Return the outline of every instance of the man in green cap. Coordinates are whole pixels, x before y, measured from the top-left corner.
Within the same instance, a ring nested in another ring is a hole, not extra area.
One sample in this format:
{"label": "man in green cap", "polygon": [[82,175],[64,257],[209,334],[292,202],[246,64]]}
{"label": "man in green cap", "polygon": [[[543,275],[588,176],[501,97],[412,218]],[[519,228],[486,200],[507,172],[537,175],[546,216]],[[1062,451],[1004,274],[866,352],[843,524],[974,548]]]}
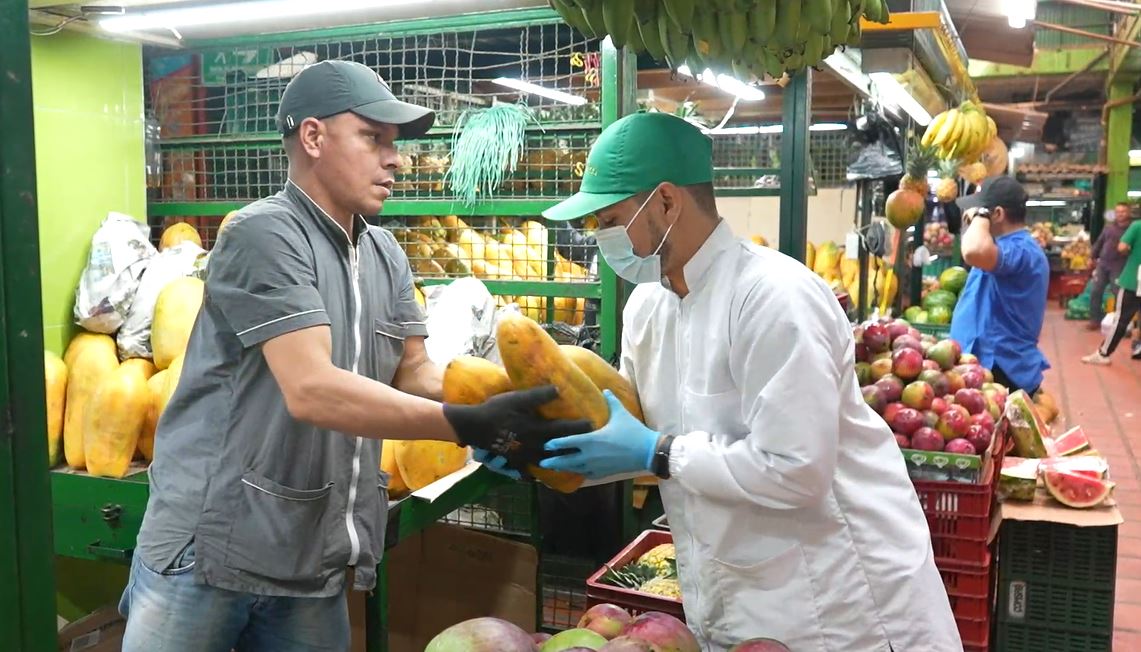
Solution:
{"label": "man in green cap", "polygon": [[379,212],[391,192],[398,163],[396,139],[422,136],[434,121],[432,111],[397,100],[377,73],[358,62],[326,61],[303,70],[285,89],[277,116],[290,166],[285,189],[241,210],[223,231],[209,261],[203,304],[191,334],[177,388],[159,421],[150,473],[150,496],[120,609],[128,620],[122,649],[126,652],[294,652],[349,649],[345,583],[351,566],[355,590],[373,590],[386,531],[387,478],[379,473],[380,439],[432,439],[538,459],[542,443],[553,436],[589,430],[589,422],[546,422],[534,410],[558,394],[552,387],[507,394],[475,407],[440,404],[442,372],[427,359],[424,341],[427,333],[405,255],[391,234],[364,221]]}
{"label": "man in green cap", "polygon": [[799,652],[880,652],[888,649],[961,652],[962,644],[933,555],[928,526],[891,429],[863,400],[855,372],[852,328],[829,287],[801,263],[776,251],[738,240],[719,216],[713,195],[712,140],[691,123],[663,113],[639,113],[619,120],[603,132],[590,152],[580,192],[544,214],[555,221],[596,214],[599,252],[620,277],[637,284],[624,310],[620,370],[638,391],[647,423],[638,422],[609,392],[610,422],[599,431],[550,440],[542,467],[579,473],[596,482],[651,473],[657,474],[676,549],[686,620],[707,652],[724,652],[749,637],[773,637]]}

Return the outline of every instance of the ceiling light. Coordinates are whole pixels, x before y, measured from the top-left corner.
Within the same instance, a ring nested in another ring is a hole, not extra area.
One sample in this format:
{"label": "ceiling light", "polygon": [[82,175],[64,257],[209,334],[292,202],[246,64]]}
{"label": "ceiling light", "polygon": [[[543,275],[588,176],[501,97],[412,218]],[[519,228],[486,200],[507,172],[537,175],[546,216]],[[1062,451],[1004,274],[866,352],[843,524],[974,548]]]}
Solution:
{"label": "ceiling light", "polygon": [[574,95],[528,82],[517,79],[500,77],[493,80],[493,83],[558,101],[573,105],[585,105],[588,101],[585,97]]}
{"label": "ceiling light", "polygon": [[759,89],[748,85],[733,77],[723,74],[715,74],[711,69],[707,69],[699,76],[693,74],[688,66],[683,65],[678,68],[679,73],[689,76],[734,95],[745,101],[761,101],[765,99],[765,93]]}
{"label": "ceiling light", "polygon": [[1127,192],[1127,196],[1131,198],[1136,198],[1141,197],[1141,190],[1132,190]]}
{"label": "ceiling light", "polygon": [[904,111],[920,126],[927,126],[932,120],[932,116],[890,72],[873,72],[868,75],[871,79],[882,99],[888,103],[897,106]]}
{"label": "ceiling light", "polygon": [[1141,149],[1133,149],[1129,150],[1128,155],[1132,158],[1136,158],[1141,157]]}
{"label": "ceiling light", "polygon": [[[710,135],[747,135],[770,134],[783,134],[783,124],[774,125],[725,127],[717,128],[702,128],[703,132]],[[846,130],[848,125],[841,123],[818,123],[810,126],[809,130],[813,132],[826,132]]]}
{"label": "ceiling light", "polygon": [[[252,1],[127,12],[122,15],[99,19],[98,24],[103,30],[114,32],[124,32],[193,27],[216,24],[227,24],[342,12],[375,8],[378,3],[372,0],[253,0]],[[386,0],[385,6],[430,2],[434,0]]]}
{"label": "ceiling light", "polygon": [[1037,0],[1005,0],[1004,4],[1009,26],[1015,29],[1021,29],[1026,27],[1029,21],[1036,17]]}
{"label": "ceiling light", "polygon": [[1028,200],[1025,204],[1029,207],[1058,207],[1065,206],[1066,202],[1062,200]]}
{"label": "ceiling light", "polygon": [[1009,150],[1009,158],[1022,158],[1025,154],[1025,150],[1019,146],[1015,146]]}

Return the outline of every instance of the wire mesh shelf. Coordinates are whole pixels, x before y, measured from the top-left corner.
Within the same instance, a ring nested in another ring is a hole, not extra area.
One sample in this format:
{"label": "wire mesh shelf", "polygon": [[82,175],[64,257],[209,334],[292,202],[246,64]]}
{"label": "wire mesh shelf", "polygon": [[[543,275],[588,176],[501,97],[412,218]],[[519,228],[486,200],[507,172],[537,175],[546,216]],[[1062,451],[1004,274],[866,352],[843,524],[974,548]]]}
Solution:
{"label": "wire mesh shelf", "polygon": [[[160,54],[148,57],[146,69],[147,108],[159,125],[162,171],[152,189],[152,202],[241,200],[250,202],[280,189],[288,167],[274,125],[280,96],[290,78],[309,64],[329,59],[352,60],[376,69],[399,99],[436,109],[437,124],[424,140],[401,142],[401,165],[394,199],[434,199],[454,197],[445,182],[453,129],[467,110],[489,107],[496,102],[527,102],[536,121],[528,130],[526,147],[515,174],[506,179],[497,197],[562,197],[574,191],[590,145],[601,126],[599,46],[561,23],[548,23],[502,28],[484,28],[399,36],[341,37],[283,46],[199,50],[192,54]],[[538,94],[518,91],[495,81],[502,78],[525,81],[584,99],[583,104],[570,104]]]}
{"label": "wire mesh shelf", "polygon": [[[714,165],[717,170],[715,185],[718,190],[757,189],[779,189],[781,134],[765,133],[748,134],[716,135],[713,141],[713,153]],[[812,132],[809,139],[812,180],[817,188],[842,187],[849,185],[846,178],[847,168],[847,137],[844,131],[830,132]]]}

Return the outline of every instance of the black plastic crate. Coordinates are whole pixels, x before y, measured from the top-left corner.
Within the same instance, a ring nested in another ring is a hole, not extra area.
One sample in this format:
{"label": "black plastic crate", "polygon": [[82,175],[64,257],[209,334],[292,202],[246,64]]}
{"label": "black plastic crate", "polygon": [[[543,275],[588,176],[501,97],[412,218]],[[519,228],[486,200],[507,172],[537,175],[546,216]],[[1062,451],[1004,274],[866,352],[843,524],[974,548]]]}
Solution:
{"label": "black plastic crate", "polygon": [[1002,652],[1110,652],[1113,648],[1112,642],[1113,636],[1112,631],[1098,632],[1082,632],[1048,628],[1033,624],[1000,623],[997,626],[997,630],[993,649]]}
{"label": "black plastic crate", "polygon": [[[1117,526],[1085,528],[1053,523],[1006,521],[1000,530],[1000,544],[998,596],[996,607],[1000,630],[1011,625],[1049,632],[1054,636],[1084,638],[1112,637],[1118,530]],[[1047,647],[1025,648],[1045,650],[1073,650],[1103,649],[1096,647]]]}

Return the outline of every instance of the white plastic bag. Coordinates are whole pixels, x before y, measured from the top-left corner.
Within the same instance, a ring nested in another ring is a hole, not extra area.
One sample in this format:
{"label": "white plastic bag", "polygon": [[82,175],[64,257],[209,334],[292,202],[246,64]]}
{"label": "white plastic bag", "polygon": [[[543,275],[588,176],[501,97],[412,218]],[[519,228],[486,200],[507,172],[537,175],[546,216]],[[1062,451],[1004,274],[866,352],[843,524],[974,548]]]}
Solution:
{"label": "white plastic bag", "polygon": [[425,344],[429,360],[438,365],[445,365],[459,355],[473,355],[499,361],[494,341],[496,306],[496,301],[481,281],[473,277],[458,278],[447,285],[428,288],[426,292],[427,306],[426,328],[429,334]]}
{"label": "white plastic bag", "polygon": [[206,255],[206,251],[192,242],[183,242],[175,246],[165,249],[152,258],[138,285],[136,293],[126,318],[116,337],[119,354],[122,359],[137,357],[149,359],[153,357],[150,338],[154,307],[160,292],[168,283],[180,277],[196,275],[199,259]]}
{"label": "white plastic bag", "polygon": [[157,251],[149,240],[149,230],[147,226],[124,214],[110,212],[93,236],[88,262],[78,284],[73,312],[76,323],[87,331],[113,335],[123,324],[135,295],[140,278]]}

